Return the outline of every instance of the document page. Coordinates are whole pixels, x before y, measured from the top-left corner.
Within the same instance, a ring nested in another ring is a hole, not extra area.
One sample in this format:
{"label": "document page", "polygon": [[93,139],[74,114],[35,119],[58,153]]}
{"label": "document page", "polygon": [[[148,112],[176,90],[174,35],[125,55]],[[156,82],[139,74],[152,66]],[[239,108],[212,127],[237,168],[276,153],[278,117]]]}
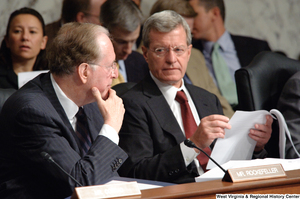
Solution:
{"label": "document page", "polygon": [[[272,115],[268,111],[264,110],[258,111],[249,111],[251,112],[243,111],[236,111],[228,123],[231,124],[231,129],[225,129],[225,139],[218,138],[216,142],[211,154],[211,156],[215,161],[221,165],[231,160],[251,160],[252,156],[256,142],[248,136],[250,129],[254,128],[254,125],[258,123],[263,125],[266,121],[266,115]],[[217,166],[210,160],[209,161],[206,169],[211,169]]]}

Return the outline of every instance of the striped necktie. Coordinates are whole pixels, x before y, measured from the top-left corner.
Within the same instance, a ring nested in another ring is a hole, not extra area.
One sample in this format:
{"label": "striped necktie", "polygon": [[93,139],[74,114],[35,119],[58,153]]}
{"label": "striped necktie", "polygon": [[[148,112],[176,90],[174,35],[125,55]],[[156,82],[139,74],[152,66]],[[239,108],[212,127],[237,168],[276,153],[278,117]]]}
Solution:
{"label": "striped necktie", "polygon": [[83,108],[81,107],[80,106],[79,110],[76,115],[77,120],[76,125],[76,133],[79,139],[80,146],[82,151],[82,154],[85,155],[88,151],[92,144],[91,139],[89,134],[89,130],[87,120],[87,118]]}

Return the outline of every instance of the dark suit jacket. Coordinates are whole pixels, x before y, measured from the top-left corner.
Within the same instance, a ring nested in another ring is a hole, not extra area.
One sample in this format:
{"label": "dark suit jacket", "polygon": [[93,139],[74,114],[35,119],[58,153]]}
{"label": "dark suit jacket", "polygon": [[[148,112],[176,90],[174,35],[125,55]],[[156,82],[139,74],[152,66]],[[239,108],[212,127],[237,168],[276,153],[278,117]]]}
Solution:
{"label": "dark suit jacket", "polygon": [[[147,77],[122,96],[126,111],[123,124],[120,133],[120,141],[119,146],[127,152],[129,157],[124,164],[118,171],[120,176],[177,183],[194,182],[194,177],[198,176],[197,170],[193,162],[186,168],[179,144],[186,139],[175,117],[163,95],[150,76],[149,74]],[[194,102],[200,118],[213,114],[223,114],[221,106],[216,96],[198,87],[191,85],[186,85]]]}
{"label": "dark suit jacket", "polygon": [[[299,131],[300,127],[300,72],[298,72],[290,78],[287,82],[284,87],[281,95],[278,102],[278,109],[283,115],[285,119],[290,132],[294,144],[299,154],[300,152],[300,135]],[[287,137],[286,146],[286,158],[298,158],[298,157],[291,144],[288,138]]]}
{"label": "dark suit jacket", "polygon": [[124,62],[125,64],[127,77],[127,81],[130,82],[136,82],[136,83],[142,80],[149,72],[149,70],[148,65],[143,56],[139,53],[135,51],[132,51],[132,52],[127,58]]}
{"label": "dark suit jacket", "polygon": [[[244,67],[250,64],[250,63],[253,59],[259,52],[266,51],[271,51],[271,50],[267,42],[265,41],[249,37],[233,35],[231,33],[231,37],[234,44],[241,67]],[[202,51],[203,51],[203,48],[201,40],[193,40],[192,45],[193,43],[193,48],[194,47]]]}
{"label": "dark suit jacket", "polygon": [[0,137],[0,198],[64,198],[71,195],[76,184],[65,174],[53,164],[43,159],[40,153],[44,151],[50,154],[55,161],[67,172],[84,185],[94,185],[115,175],[118,175],[116,171],[127,157],[124,151],[118,147],[115,143],[103,136],[97,136],[103,124],[103,119],[96,104],[92,103],[84,106],[93,143],[87,155],[83,157],[80,153],[79,141],[55,93],[50,80],[50,73],[42,74],[32,80],[10,97],[6,102],[2,110],[0,117],[0,124],[1,128]]}

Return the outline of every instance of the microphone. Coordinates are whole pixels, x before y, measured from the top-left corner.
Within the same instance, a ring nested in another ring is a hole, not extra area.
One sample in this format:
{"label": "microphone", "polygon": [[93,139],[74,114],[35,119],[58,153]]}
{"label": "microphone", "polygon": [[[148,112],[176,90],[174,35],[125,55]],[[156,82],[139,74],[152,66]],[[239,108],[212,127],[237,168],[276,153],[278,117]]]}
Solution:
{"label": "microphone", "polygon": [[55,162],[53,158],[46,152],[42,152],[40,153],[42,157],[46,160],[51,163],[53,163],[62,171],[70,178],[76,183],[80,186],[84,186],[82,184],[78,182],[75,178],[65,171],[59,164]]}
{"label": "microphone", "polygon": [[185,145],[191,148],[195,148],[199,150],[203,153],[218,166],[226,175],[226,170],[223,168],[213,159],[204,151],[198,147],[190,140],[186,139],[184,142]]}

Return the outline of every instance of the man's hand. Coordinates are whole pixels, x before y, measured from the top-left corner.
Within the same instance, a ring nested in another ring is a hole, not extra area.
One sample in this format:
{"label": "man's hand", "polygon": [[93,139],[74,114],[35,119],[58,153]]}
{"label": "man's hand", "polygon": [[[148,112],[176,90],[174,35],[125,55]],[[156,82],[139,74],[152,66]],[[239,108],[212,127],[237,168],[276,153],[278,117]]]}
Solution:
{"label": "man's hand", "polygon": [[196,131],[191,137],[190,140],[196,144],[199,148],[203,149],[207,147],[217,138],[224,138],[225,133],[225,129],[230,129],[232,125],[228,124],[229,118],[225,116],[221,115],[209,115],[211,116],[204,117],[201,121],[201,122]]}
{"label": "man's hand", "polygon": [[269,141],[270,137],[271,137],[272,129],[273,118],[269,115],[267,115],[266,118],[266,123],[264,124],[255,124],[255,129],[251,129],[249,135],[253,140],[257,141],[257,143],[255,147],[255,152],[259,152],[264,149],[265,144]]}
{"label": "man's hand", "polygon": [[107,99],[105,101],[103,100],[99,91],[96,87],[92,87],[92,93],[96,99],[97,104],[100,111],[104,119],[104,123],[109,125],[114,128],[118,133],[120,129],[121,128],[125,111],[122,99],[117,96],[115,91],[112,89],[109,90],[109,95]]}

